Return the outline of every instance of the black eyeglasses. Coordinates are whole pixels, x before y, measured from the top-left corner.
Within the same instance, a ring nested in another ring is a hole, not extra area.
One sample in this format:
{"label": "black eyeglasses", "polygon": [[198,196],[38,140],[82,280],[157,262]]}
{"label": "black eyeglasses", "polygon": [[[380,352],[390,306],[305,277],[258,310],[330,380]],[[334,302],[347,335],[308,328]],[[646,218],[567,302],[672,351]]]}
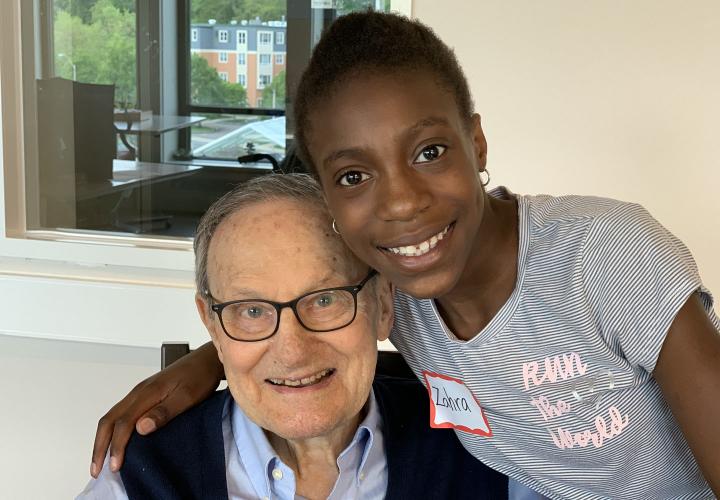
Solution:
{"label": "black eyeglasses", "polygon": [[[326,332],[344,328],[354,321],[357,311],[357,295],[371,278],[372,279],[378,272],[371,269],[366,277],[358,285],[323,289],[310,292],[290,301],[282,303],[258,299],[238,300],[212,304],[211,308],[218,316],[222,327],[227,336],[235,341],[252,342],[264,340],[271,337],[277,333],[282,309],[290,307],[299,323],[307,330],[313,332]],[[207,289],[204,294],[214,302],[217,302]]]}

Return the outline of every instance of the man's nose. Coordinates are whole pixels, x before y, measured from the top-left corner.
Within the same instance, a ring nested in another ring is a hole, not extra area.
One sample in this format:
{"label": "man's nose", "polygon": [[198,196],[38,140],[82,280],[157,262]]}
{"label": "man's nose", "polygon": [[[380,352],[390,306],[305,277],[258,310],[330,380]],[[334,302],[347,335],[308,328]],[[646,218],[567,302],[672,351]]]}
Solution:
{"label": "man's nose", "polygon": [[290,307],[286,307],[280,313],[278,331],[274,337],[275,353],[278,361],[289,367],[300,365],[306,363],[307,359],[312,358],[313,350],[317,342],[316,334],[305,329],[299,321]]}
{"label": "man's nose", "polygon": [[378,183],[377,196],[377,215],[384,221],[411,221],[420,213],[427,209],[432,203],[432,197],[426,179],[411,166],[404,164],[399,164],[387,170]]}

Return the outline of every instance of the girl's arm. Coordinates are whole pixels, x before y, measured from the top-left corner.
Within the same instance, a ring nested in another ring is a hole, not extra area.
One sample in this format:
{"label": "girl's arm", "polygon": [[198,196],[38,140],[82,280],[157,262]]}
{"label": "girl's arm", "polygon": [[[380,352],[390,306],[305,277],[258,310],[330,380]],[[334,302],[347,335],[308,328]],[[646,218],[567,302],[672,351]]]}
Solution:
{"label": "girl's arm", "polygon": [[110,448],[110,467],[113,472],[119,470],[124,458],[125,448],[134,428],[141,434],[147,434],[163,426],[174,417],[203,400],[215,390],[224,376],[223,368],[212,342],[209,342],[137,385],[130,393],[99,420],[93,447],[91,466],[91,475],[96,478],[101,470],[108,447]]}
{"label": "girl's arm", "polygon": [[710,320],[697,294],[693,294],[677,314],[669,330],[653,373],[706,479],[716,495],[720,497],[720,433],[717,426],[720,421],[720,334]]}

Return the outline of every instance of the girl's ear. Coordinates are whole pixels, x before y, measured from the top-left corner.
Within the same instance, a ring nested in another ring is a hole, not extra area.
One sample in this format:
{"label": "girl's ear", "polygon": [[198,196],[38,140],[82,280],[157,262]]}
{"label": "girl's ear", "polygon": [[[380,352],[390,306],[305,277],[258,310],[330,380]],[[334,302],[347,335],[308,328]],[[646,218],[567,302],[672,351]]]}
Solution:
{"label": "girl's ear", "polygon": [[220,328],[214,317],[215,315],[211,309],[207,299],[198,292],[195,294],[195,304],[202,321],[209,333],[216,349],[221,363],[223,363],[223,354],[221,342],[219,340],[219,335],[224,333],[218,330]]}
{"label": "girl's ear", "polygon": [[378,322],[376,332],[378,341],[383,341],[388,339],[394,322],[394,298],[395,286],[381,275],[374,278],[377,279],[376,288],[378,300]]}
{"label": "girl's ear", "polygon": [[471,118],[472,122],[471,127],[472,138],[476,156],[478,159],[478,171],[480,172],[485,170],[487,163],[487,143],[481,125],[481,118],[479,114],[475,113]]}

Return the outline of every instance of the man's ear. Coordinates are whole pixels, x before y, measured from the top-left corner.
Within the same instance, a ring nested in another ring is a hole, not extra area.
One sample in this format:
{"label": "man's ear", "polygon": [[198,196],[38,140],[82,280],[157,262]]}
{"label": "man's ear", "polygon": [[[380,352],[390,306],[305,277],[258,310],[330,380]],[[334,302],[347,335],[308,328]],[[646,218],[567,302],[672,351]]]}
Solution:
{"label": "man's ear", "polygon": [[394,299],[395,287],[385,278],[381,274],[375,278],[377,280],[376,287],[379,311],[376,332],[378,341],[383,341],[388,339],[394,322]]}
{"label": "man's ear", "polygon": [[213,343],[217,351],[220,362],[223,363],[223,354],[221,342],[219,340],[219,335],[224,333],[217,330],[221,328],[215,320],[215,315],[211,308],[206,298],[198,292],[195,295],[195,303],[199,314],[202,321],[210,335]]}
{"label": "man's ear", "polygon": [[471,132],[475,154],[478,159],[478,171],[480,172],[485,170],[487,163],[487,142],[482,129],[481,122],[481,118],[479,114],[475,113],[471,118]]}

